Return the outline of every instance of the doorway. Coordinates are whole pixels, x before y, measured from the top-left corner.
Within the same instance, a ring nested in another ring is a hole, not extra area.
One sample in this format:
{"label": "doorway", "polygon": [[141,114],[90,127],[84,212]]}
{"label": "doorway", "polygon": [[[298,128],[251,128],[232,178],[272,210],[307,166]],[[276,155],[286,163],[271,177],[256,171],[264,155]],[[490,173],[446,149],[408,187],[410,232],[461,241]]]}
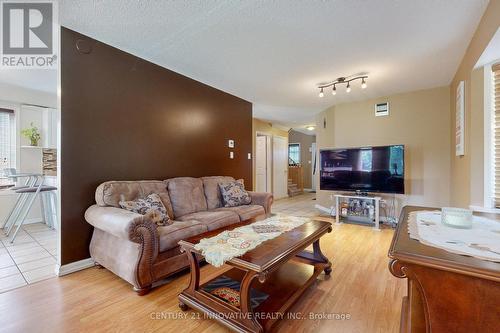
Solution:
{"label": "doorway", "polygon": [[276,199],[287,197],[288,170],[288,147],[287,138],[278,136],[273,136],[273,194]]}
{"label": "doorway", "polygon": [[256,180],[255,184],[257,192],[272,192],[271,174],[272,162],[271,136],[264,134],[257,133],[256,142],[256,148],[255,155],[256,163]]}

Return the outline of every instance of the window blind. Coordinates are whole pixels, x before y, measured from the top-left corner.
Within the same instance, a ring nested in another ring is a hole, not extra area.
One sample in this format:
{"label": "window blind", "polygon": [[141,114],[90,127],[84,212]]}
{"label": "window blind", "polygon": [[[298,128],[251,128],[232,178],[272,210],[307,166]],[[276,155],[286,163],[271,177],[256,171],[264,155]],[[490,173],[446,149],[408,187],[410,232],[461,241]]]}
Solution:
{"label": "window blind", "polygon": [[13,130],[14,123],[13,118],[14,114],[13,110],[5,109],[0,107],[0,172],[7,168],[15,167],[15,143],[13,142],[14,138],[14,128]]}
{"label": "window blind", "polygon": [[493,170],[494,174],[493,185],[494,190],[493,197],[495,207],[500,208],[500,62],[492,66],[493,76],[493,92],[492,96],[493,118],[493,143]]}

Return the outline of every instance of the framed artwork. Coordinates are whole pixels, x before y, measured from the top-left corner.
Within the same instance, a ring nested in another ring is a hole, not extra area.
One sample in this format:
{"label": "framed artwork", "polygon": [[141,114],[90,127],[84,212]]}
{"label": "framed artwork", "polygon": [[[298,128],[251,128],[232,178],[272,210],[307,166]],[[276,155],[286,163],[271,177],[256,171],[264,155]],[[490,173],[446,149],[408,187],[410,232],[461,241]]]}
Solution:
{"label": "framed artwork", "polygon": [[457,87],[456,94],[456,113],[455,120],[456,118],[455,137],[455,144],[456,156],[461,156],[465,155],[465,146],[464,148],[465,142],[465,81],[460,81]]}

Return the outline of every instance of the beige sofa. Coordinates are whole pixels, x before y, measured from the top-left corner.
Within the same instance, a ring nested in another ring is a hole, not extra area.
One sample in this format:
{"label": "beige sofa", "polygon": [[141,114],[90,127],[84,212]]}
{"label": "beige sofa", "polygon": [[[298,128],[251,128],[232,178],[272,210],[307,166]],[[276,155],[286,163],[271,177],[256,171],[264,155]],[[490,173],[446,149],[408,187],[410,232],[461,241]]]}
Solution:
{"label": "beige sofa", "polygon": [[[250,192],[252,200],[250,205],[227,208],[223,206],[218,184],[235,180],[231,177],[222,177],[217,176],[199,178],[183,177],[170,179],[163,181],[109,181],[99,185],[96,191],[96,204],[88,208],[85,214],[86,221],[95,227],[90,246],[90,254],[95,262],[111,271],[133,285],[138,294],[143,295],[149,291],[154,283],[189,266],[187,256],[179,251],[178,241],[208,231],[220,228],[262,215],[270,213],[273,198],[271,194]],[[142,215],[119,208],[118,202],[122,197],[126,200],[132,200],[156,192],[160,197],[174,223],[167,226],[158,226]]]}

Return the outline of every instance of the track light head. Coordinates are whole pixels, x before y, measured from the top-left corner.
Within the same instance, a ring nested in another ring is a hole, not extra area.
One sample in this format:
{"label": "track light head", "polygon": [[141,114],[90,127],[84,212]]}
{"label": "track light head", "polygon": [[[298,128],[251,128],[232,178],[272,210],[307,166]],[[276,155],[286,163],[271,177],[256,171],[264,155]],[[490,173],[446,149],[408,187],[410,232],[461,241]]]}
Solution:
{"label": "track light head", "polygon": [[361,88],[363,89],[367,88],[367,85],[365,79],[364,78],[362,79]]}
{"label": "track light head", "polygon": [[337,89],[336,86],[337,84],[341,85],[346,84],[346,93],[350,93],[352,89],[350,83],[351,82],[357,80],[361,80],[361,88],[366,90],[367,86],[366,79],[367,81],[368,76],[363,74],[363,75],[352,76],[344,77],[340,77],[335,80],[326,83],[324,82],[318,84],[316,88],[320,89],[319,95],[320,99],[324,97],[324,89],[332,87],[331,93],[334,97],[337,93]]}
{"label": "track light head", "polygon": [[319,95],[320,98],[324,97],[324,95],[323,88],[321,88]]}

